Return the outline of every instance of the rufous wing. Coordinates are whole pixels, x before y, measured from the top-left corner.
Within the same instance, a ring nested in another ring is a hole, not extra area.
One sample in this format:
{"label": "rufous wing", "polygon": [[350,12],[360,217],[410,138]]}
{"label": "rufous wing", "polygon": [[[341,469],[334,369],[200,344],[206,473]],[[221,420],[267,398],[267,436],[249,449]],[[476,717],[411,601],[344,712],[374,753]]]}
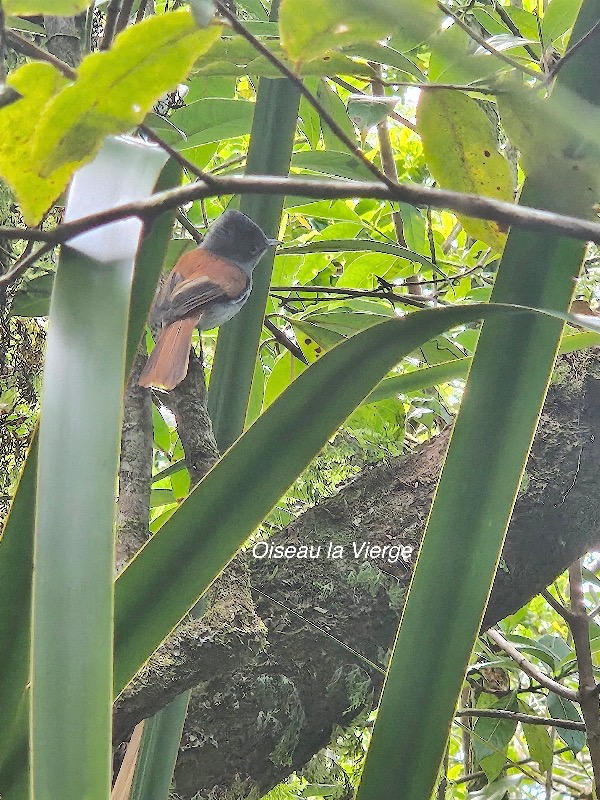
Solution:
{"label": "rufous wing", "polygon": [[215,301],[235,300],[246,292],[249,281],[248,275],[241,269],[227,260],[216,256],[208,251],[200,248],[182,255],[173,270],[167,285],[168,297],[160,297],[163,303],[170,301],[171,305],[168,315],[172,318],[196,312],[200,315],[203,305]]}

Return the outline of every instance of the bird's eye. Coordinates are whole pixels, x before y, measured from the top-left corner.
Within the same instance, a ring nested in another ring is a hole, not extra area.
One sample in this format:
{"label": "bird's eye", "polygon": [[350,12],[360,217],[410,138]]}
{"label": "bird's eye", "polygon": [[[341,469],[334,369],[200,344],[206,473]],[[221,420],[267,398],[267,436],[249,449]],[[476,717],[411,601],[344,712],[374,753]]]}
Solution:
{"label": "bird's eye", "polygon": [[258,245],[253,245],[250,249],[250,253],[252,256],[256,255],[259,251],[260,249]]}

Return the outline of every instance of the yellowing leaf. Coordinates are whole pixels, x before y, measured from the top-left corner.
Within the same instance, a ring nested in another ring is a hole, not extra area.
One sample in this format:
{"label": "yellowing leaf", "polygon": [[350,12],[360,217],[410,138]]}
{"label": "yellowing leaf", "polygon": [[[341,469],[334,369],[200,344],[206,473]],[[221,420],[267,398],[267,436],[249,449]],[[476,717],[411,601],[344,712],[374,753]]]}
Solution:
{"label": "yellowing leaf", "polygon": [[282,44],[292,61],[298,65],[319,57],[330,50],[361,42],[371,42],[383,39],[394,34],[401,34],[415,45],[425,40],[441,23],[442,17],[434,0],[337,0],[282,0],[279,18]]}
{"label": "yellowing leaf", "polygon": [[297,342],[306,358],[311,363],[317,360],[328,349],[343,340],[344,336],[336,332],[315,324],[306,319],[291,319],[290,321],[294,330]]}
{"label": "yellowing leaf", "polygon": [[65,188],[72,172],[66,167],[52,172],[44,179],[40,177],[35,167],[32,144],[40,116],[47,105],[68,81],[51,65],[39,62],[32,62],[19,68],[9,76],[7,83],[22,94],[22,99],[0,110],[0,174],[16,193],[26,222],[30,224],[36,224],[51,204]]}
{"label": "yellowing leaf", "polygon": [[522,166],[527,175],[534,176],[553,198],[553,208],[575,216],[592,217],[594,204],[600,199],[600,139],[597,133],[600,123],[600,112],[585,100],[559,85],[554,88],[549,98],[543,98],[535,91],[511,82],[504,90],[498,93],[497,100],[503,126],[513,144],[520,150]]}
{"label": "yellowing leaf", "polygon": [[59,16],[69,16],[74,15],[86,9],[90,4],[90,0],[4,0],[3,6],[6,14],[23,15],[32,15],[45,14]]}
{"label": "yellowing leaf", "polygon": [[121,32],[110,51],[90,54],[81,64],[77,80],[63,90],[45,110],[40,121],[34,146],[36,159],[44,176],[65,165],[70,165],[73,170],[93,156],[106,136],[126,132],[141,122],[156,99],[186,77],[197,57],[208,50],[220,35],[221,26],[214,26],[201,30],[197,29],[192,14],[187,11],[179,11],[149,18]]}
{"label": "yellowing leaf", "polygon": [[[459,91],[437,90],[422,91],[417,111],[417,129],[422,139],[425,158],[431,174],[442,187],[458,191],[473,193],[507,201],[513,201],[513,185],[511,172],[508,162],[497,150],[497,142],[492,123],[476,101]],[[496,222],[472,219],[461,215],[459,219],[468,234],[484,242],[497,251],[502,251],[506,238],[506,233]]]}

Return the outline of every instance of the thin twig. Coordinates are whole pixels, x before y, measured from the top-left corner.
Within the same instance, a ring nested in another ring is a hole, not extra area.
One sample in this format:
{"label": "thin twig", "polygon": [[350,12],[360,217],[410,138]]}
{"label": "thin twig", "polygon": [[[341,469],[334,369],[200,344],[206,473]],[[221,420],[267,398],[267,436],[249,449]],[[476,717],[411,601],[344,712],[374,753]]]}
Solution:
{"label": "thin twig", "polygon": [[103,37],[99,46],[100,51],[109,49],[113,39],[119,11],[120,5],[120,0],[110,0],[106,13],[105,25]]}
{"label": "thin twig", "polygon": [[144,18],[146,10],[148,0],[141,0],[136,16],[136,21],[135,19],[136,24]]}
{"label": "thin twig", "polygon": [[313,296],[316,294],[331,294],[341,296],[345,299],[350,298],[360,298],[365,297],[385,300],[393,304],[400,303],[421,309],[427,307],[428,303],[419,296],[397,294],[388,289],[376,289],[370,290],[352,289],[341,287],[305,286],[298,286],[278,287],[274,286],[270,288],[270,293],[276,298],[290,300],[291,298],[282,298],[278,296],[277,292],[292,292],[295,294],[309,294],[309,298],[303,297],[293,298],[302,301],[309,299],[317,302],[320,298]]}
{"label": "thin twig", "polygon": [[39,47],[32,42],[24,38],[14,31],[6,30],[6,41],[12,48],[23,55],[39,60],[44,61],[52,65],[67,78],[74,79],[77,77],[77,73],[70,65],[48,52]]}
{"label": "thin twig", "polygon": [[[389,132],[387,125],[387,118],[384,118],[377,126],[377,130],[380,155],[383,171],[390,180],[396,185],[398,184],[398,175]],[[406,246],[406,242],[403,229],[403,220],[398,210],[392,210],[392,219],[396,235],[397,243],[401,246]],[[372,63],[369,64],[378,77],[373,79],[371,83],[373,97],[385,97],[384,89],[380,79],[380,66]]]}
{"label": "thin twig", "polygon": [[484,717],[510,720],[527,724],[550,726],[572,730],[585,730],[585,726],[583,722],[578,722],[570,720],[548,717],[543,717],[498,709],[459,709],[454,716],[459,717]]}
{"label": "thin twig", "polygon": [[539,593],[553,609],[557,613],[570,625],[572,621],[572,612],[552,596],[550,592],[546,589]]}
{"label": "thin twig", "polygon": [[488,637],[506,653],[511,657],[520,668],[524,672],[540,684],[557,695],[570,700],[573,702],[578,702],[578,693],[574,690],[570,689],[555,681],[549,677],[530,661],[511,643],[502,636],[498,630],[491,628],[486,632]]}
{"label": "thin twig", "polygon": [[[368,97],[368,93],[354,86],[345,80],[338,77],[332,77],[331,81],[354,94],[358,94]],[[411,130],[416,131],[416,125],[408,119],[393,110],[389,110],[388,116]],[[407,82],[404,84],[400,84],[385,82],[382,81],[382,85],[395,85],[418,86],[420,85]]]}
{"label": "thin twig", "polygon": [[[481,771],[466,773],[450,782],[454,785],[459,785],[463,783],[472,782],[472,781],[485,776],[485,772]],[[528,758],[524,758],[514,762],[513,763],[518,766],[525,766],[534,763],[536,763],[533,758],[529,757]],[[558,755],[565,752],[569,752],[569,748],[564,748],[554,751],[553,755]]]}
{"label": "thin twig", "polygon": [[492,46],[457,15],[446,7],[443,3],[438,1],[437,5],[443,13],[452,18],[458,26],[464,30],[471,38],[487,51],[513,68],[540,81],[544,78],[540,73],[535,71],[526,66],[520,64]]}
{"label": "thin twig", "polygon": [[402,81],[383,81],[384,85],[388,86],[413,87],[422,90],[452,90],[464,92],[472,92],[487,95],[496,95],[499,89],[494,89],[487,87],[482,87],[471,84],[437,83],[426,83]]}
{"label": "thin twig", "polygon": [[199,244],[203,241],[203,237],[196,228],[193,224],[188,218],[182,211],[178,211],[176,215],[177,220],[188,233],[190,234],[197,244]]}
{"label": "thin twig", "polygon": [[39,259],[52,250],[57,244],[53,242],[47,242],[32,253],[31,248],[26,248],[24,255],[17,261],[9,271],[0,277],[0,290],[4,287],[13,283],[21,277],[21,275]]}
{"label": "thin twig", "polygon": [[594,673],[590,641],[590,621],[585,604],[581,566],[580,559],[569,567],[570,601],[572,617],[570,623],[570,629],[573,637],[579,676],[579,699],[586,730],[587,743],[594,776],[595,794],[599,797],[600,783],[600,721],[598,705],[597,686]]}
{"label": "thin twig", "polygon": [[137,127],[146,136],[157,144],[186,170],[194,175],[208,185],[211,185],[214,179],[211,175],[201,170],[167,142],[151,128],[145,124],[142,124]]}
{"label": "thin twig", "polygon": [[324,628],[320,626],[298,612],[267,594],[255,586],[251,586],[252,590],[257,592],[263,597],[274,603],[288,613],[296,617],[322,634],[331,640],[351,654],[359,659],[366,665],[380,674],[384,675],[386,670],[336,637]]}
{"label": "thin twig", "polygon": [[563,57],[558,60],[551,72],[552,77],[556,77],[557,74],[567,61],[574,56],[576,52],[592,38],[600,32],[600,20],[598,20],[587,33],[582,36],[577,42],[568,48]]}
{"label": "thin twig", "polygon": [[381,181],[390,188],[394,188],[394,183],[374,164],[368,159],[352,139],[346,134],[311,91],[307,89],[303,82],[293,71],[254,36],[253,36],[221,0],[215,0],[215,5],[221,15],[228,20],[233,30],[240,34],[259,52],[297,87],[299,91],[318,113],[321,119],[325,121],[331,130],[352,153],[360,161]]}
{"label": "thin twig", "polygon": [[122,0],[122,4],[119,12],[115,26],[114,35],[115,36],[127,27],[127,26],[133,5],[134,0]]}
{"label": "thin twig", "polygon": [[[500,18],[514,35],[519,37],[524,38],[521,32],[503,6],[496,0],[494,3],[494,7]],[[538,56],[529,44],[524,44],[523,47],[535,62],[538,60]]]}
{"label": "thin twig", "polygon": [[276,341],[289,351],[294,356],[304,364],[308,365],[308,361],[303,352],[294,342],[269,319],[265,317],[264,322],[264,327],[271,332]]}

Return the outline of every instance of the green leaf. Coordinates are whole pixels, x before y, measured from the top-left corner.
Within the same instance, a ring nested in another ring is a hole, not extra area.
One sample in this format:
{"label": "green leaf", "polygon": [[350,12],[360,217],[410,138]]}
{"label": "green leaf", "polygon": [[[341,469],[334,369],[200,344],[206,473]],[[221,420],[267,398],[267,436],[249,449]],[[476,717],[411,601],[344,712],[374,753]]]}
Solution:
{"label": "green leaf", "polygon": [[[208,396],[208,405],[218,445],[221,451],[233,443],[244,427],[270,284],[274,255],[272,251],[265,256],[254,274],[254,285],[249,300],[238,314],[219,331]],[[247,161],[246,174],[288,174],[297,124],[300,95],[296,87],[287,80],[260,80]],[[240,209],[258,223],[268,236],[278,237],[283,201],[282,196],[246,195],[241,198]]]}
{"label": "green leaf", "polygon": [[353,47],[343,48],[344,55],[352,56],[394,67],[400,72],[406,73],[407,77],[412,76],[419,82],[425,83],[427,79],[423,73],[415,63],[397,50],[390,46],[379,43],[363,43]]}
{"label": "green leaf", "polygon": [[300,797],[326,797],[332,794],[337,794],[339,787],[337,784],[309,784],[303,788],[300,793]]}
{"label": "green leaf", "polygon": [[360,42],[374,42],[387,39],[392,32],[401,33],[418,43],[425,40],[442,21],[434,0],[400,0],[392,4],[386,0],[306,0],[282,0],[280,14],[280,32],[283,46],[292,61],[298,65],[336,49]]}
{"label": "green leaf", "polygon": [[542,34],[545,46],[548,47],[549,43],[559,38],[573,26],[578,13],[581,6],[582,0],[552,0],[544,14],[542,22]]}
{"label": "green leaf", "polygon": [[[370,251],[391,254],[397,257],[423,264],[430,268],[434,266],[430,260],[419,253],[391,242],[387,242],[370,239],[314,239],[304,244],[281,247],[277,251],[278,255],[312,253],[317,252],[343,252]],[[443,262],[438,262],[438,266],[443,266]],[[297,207],[294,211],[300,211]]]}
{"label": "green leaf", "polygon": [[371,180],[372,173],[353,155],[347,152],[336,152],[328,149],[323,151],[313,150],[307,150],[298,152],[293,155],[291,163],[293,167],[312,172],[359,180]]}
{"label": "green leaf", "polygon": [[220,25],[198,31],[191,13],[187,11],[177,11],[149,18],[123,31],[116,39],[111,51],[93,53],[85,58],[79,69],[77,80],[58,94],[41,115],[34,145],[34,153],[41,175],[45,176],[57,169],[67,167],[72,170],[93,155],[106,135],[122,133],[141,123],[156,99],[186,77],[196,58],[208,50],[220,35]]}
{"label": "green leaf", "polygon": [[[300,99],[299,115],[302,121],[302,129],[312,150],[316,149],[320,141],[321,133],[320,118],[318,113],[314,107],[303,97]],[[314,78],[306,78],[305,85],[313,94],[317,92],[318,86],[318,81]]]}
{"label": "green leaf", "polygon": [[552,762],[552,741],[548,732],[542,725],[524,724],[522,726],[530,756],[538,765],[541,772],[544,773],[550,769]]}
{"label": "green leaf", "polygon": [[86,9],[90,4],[91,0],[4,0],[3,5],[6,14],[25,15],[39,15],[43,14],[59,16],[71,16],[79,13]]}
{"label": "green leaf", "polygon": [[[380,313],[368,313],[357,311],[353,309],[343,309],[336,311],[318,313],[308,315],[298,322],[309,322],[316,326],[344,337],[348,337],[358,332],[381,322],[394,315],[393,311],[387,315],[383,309]],[[331,346],[338,341],[328,343],[322,342],[327,346]]]}
{"label": "green leaf", "polygon": [[7,16],[5,22],[7,28],[15,30],[21,30],[33,33],[44,35],[46,34],[45,28],[41,25],[36,24],[26,19],[18,17],[13,17]]}
{"label": "green leaf", "polygon": [[359,131],[366,132],[388,118],[389,113],[397,106],[398,99],[393,97],[375,97],[367,95],[350,96],[347,105],[348,114],[353,123],[358,127]]}
{"label": "green leaf", "polygon": [[306,319],[300,319],[290,320],[300,346],[303,351],[308,356],[310,361],[314,361],[326,351],[340,342],[346,337],[342,334],[338,333],[323,325],[319,325],[311,322],[310,317]]}
{"label": "green leaf", "polygon": [[177,148],[183,150],[202,144],[211,143],[238,136],[249,134],[251,130],[255,103],[238,99],[214,98],[208,98],[199,100],[175,111],[170,117],[170,122],[185,133],[187,137]]}
{"label": "green leaf", "polygon": [[154,434],[154,440],[157,447],[165,453],[169,453],[171,446],[171,434],[168,426],[158,409],[153,404],[152,409],[152,414]]}
{"label": "green leaf", "polygon": [[[539,768],[542,773],[546,772],[551,768],[553,752],[552,740],[547,730],[541,725],[522,723],[522,727],[530,755],[533,760],[538,763]],[[531,714],[535,715],[535,710],[529,705],[521,700],[518,700],[519,712],[527,714]]]}
{"label": "green leaf", "polygon": [[[0,594],[4,611],[0,618],[0,671],[3,677],[0,683],[0,718],[6,723],[0,741],[0,789],[8,797],[14,783],[28,785],[27,752],[28,748],[27,735],[29,696],[28,692],[30,629],[18,621],[30,618],[33,542],[38,438],[35,434],[0,541]],[[174,210],[162,214],[143,238],[138,252],[129,315],[127,351],[127,365],[132,364],[155,292],[161,265],[172,228]],[[155,187],[157,191],[171,188],[181,180],[181,167],[170,160],[163,170]]]}
{"label": "green leaf", "polygon": [[[503,753],[506,747],[514,735],[516,730],[517,722],[509,719],[489,717],[478,717],[473,728],[473,747],[478,761],[494,754]],[[494,709],[516,711],[517,707],[513,697],[505,698],[488,703],[478,703],[478,707],[484,707]],[[497,777],[497,773],[491,779]]]}
{"label": "green leaf", "polygon": [[266,409],[307,367],[290,352],[286,350],[280,358],[276,362],[266,382],[264,395],[263,406]]}
{"label": "green leaf", "polygon": [[507,747],[504,747],[501,751],[482,757],[479,761],[481,767],[484,771],[489,784],[493,784],[496,778],[500,775],[506,764],[507,760]]}
{"label": "green leaf", "polygon": [[17,293],[11,306],[11,316],[34,317],[47,316],[49,312],[51,294],[54,281],[54,272],[49,272],[24,282]]}
{"label": "green leaf", "polygon": [[[400,375],[386,378],[364,399],[363,404],[367,404],[398,395],[416,391],[460,379],[466,378],[471,362],[471,357],[463,357],[432,366],[425,367]],[[584,333],[564,336],[561,341],[559,352],[564,353],[600,345],[600,335]],[[530,640],[514,635],[510,635],[510,641],[518,645],[520,651],[528,653],[543,661],[553,668],[556,660],[551,652],[539,646],[532,645]]]}
{"label": "green leaf", "polygon": [[490,81],[498,74],[512,69],[507,64],[481,47],[473,53],[473,41],[466,31],[454,24],[444,28],[433,37],[430,42],[431,52],[428,74],[428,80],[433,83],[444,83],[467,84],[486,79]]}
{"label": "green leaf", "polygon": [[[251,43],[239,36],[229,36],[216,42],[208,54],[200,57],[194,65],[194,76],[239,76],[251,74],[261,77],[280,78],[281,72],[263,56],[258,55]],[[301,76],[332,76],[340,74],[368,77],[374,77],[373,69],[363,62],[356,61],[337,52],[309,62],[300,69]],[[263,43],[271,52],[287,63],[285,55],[277,41],[266,39]]]}
{"label": "green leaf", "polygon": [[[130,295],[141,223],[130,219],[75,237],[68,248],[63,246],[53,288],[42,397],[38,465],[32,602],[31,739],[33,781],[38,799],[80,800],[85,796],[108,797],[110,792],[111,710],[112,691],[115,476],[118,470]],[[95,161],[77,174],[70,189],[64,219],[75,219],[121,202],[134,202],[149,196],[167,157],[157,147],[137,141],[108,139]]]}
{"label": "green leaf", "polygon": [[472,11],[473,16],[477,21],[485,30],[489,34],[505,33],[510,30],[507,26],[506,23],[499,18],[498,14],[481,8],[474,8]]}
{"label": "green leaf", "polygon": [[480,790],[469,794],[470,800],[503,800],[512,793],[517,792],[522,779],[520,773],[503,778],[485,786]]}
{"label": "green leaf", "polygon": [[[559,719],[563,719],[578,722],[582,722],[582,718],[575,704],[570,701],[551,692],[549,692],[547,699],[547,706],[549,714],[553,717]],[[570,748],[574,755],[581,751],[586,743],[586,737],[584,731],[573,730],[557,727],[556,732],[560,739]]]}
{"label": "green leaf", "polygon": [[189,695],[186,691],[144,723],[144,729],[129,800],[161,800],[168,798],[180,741]]}
{"label": "green leaf", "polygon": [[355,288],[364,288],[373,289],[377,284],[377,277],[384,277],[391,268],[395,262],[394,256],[387,255],[383,256],[373,253],[364,253],[349,263],[344,270],[337,285],[341,287],[344,286]]}
{"label": "green leaf", "polygon": [[42,179],[38,172],[33,150],[33,141],[40,117],[48,103],[67,84],[67,80],[51,65],[39,62],[33,62],[16,69],[7,79],[8,84],[22,94],[21,99],[0,110],[0,174],[15,191],[25,220],[29,225],[38,223],[47,209],[66,187],[72,171],[64,167]]}
{"label": "green leaf", "polygon": [[[430,172],[442,187],[465,192],[474,193],[510,202],[513,198],[512,175],[507,161],[498,151],[495,133],[490,120],[478,104],[464,93],[450,90],[432,90],[421,93],[417,113],[417,128],[422,139],[425,156]],[[503,250],[506,234],[496,222],[474,219],[460,215],[461,224],[471,236],[484,242],[497,251]]]}
{"label": "green leaf", "polygon": [[364,13],[361,8],[361,3],[348,0],[339,0],[335,3],[321,0],[282,0],[280,12],[280,30],[283,47],[293,62],[297,65],[321,56],[331,50],[364,41],[376,41],[384,38],[388,32],[385,23]]}
{"label": "green leaf", "polygon": [[425,253],[430,251],[427,235],[425,219],[419,210],[407,204],[400,202],[398,205],[403,223],[403,231],[407,246],[417,253]]}
{"label": "green leaf", "polygon": [[545,634],[537,641],[537,646],[545,648],[554,659],[554,668],[556,668],[560,662],[569,657],[573,656],[574,652],[564,639],[558,636],[549,634]]}
{"label": "green leaf", "polygon": [[[332,89],[326,81],[321,80],[318,87],[317,96],[324,108],[348,137],[358,145],[355,128],[348,115],[347,108],[337,92]],[[346,147],[333,132],[325,121],[321,118],[321,126],[325,148],[331,151],[347,151]]]}

